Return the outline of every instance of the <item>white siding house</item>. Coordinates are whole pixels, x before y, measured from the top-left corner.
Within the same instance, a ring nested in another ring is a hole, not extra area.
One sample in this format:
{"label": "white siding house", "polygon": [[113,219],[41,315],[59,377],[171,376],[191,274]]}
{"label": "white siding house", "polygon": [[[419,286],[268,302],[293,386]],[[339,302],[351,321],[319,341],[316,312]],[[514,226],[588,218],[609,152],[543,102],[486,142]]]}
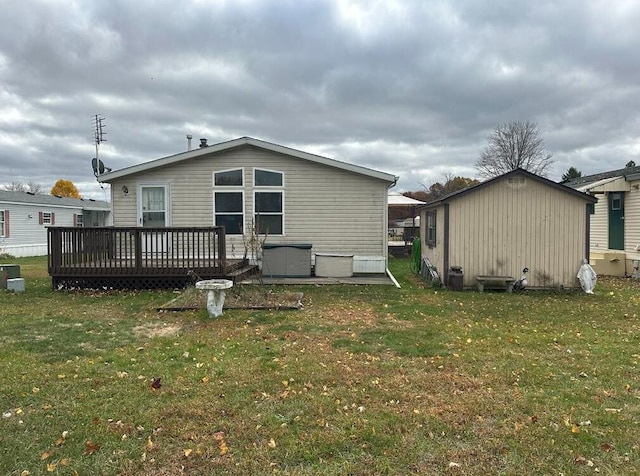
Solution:
{"label": "white siding house", "polygon": [[47,255],[47,226],[103,226],[110,225],[110,211],[108,202],[100,201],[68,198],[48,195],[0,190],[0,253],[6,253],[16,257]]}
{"label": "white siding house", "polygon": [[[99,175],[99,180],[111,184],[114,226],[226,226],[227,255],[241,257],[245,251],[244,237],[256,225],[269,244],[299,243],[312,245],[313,253],[348,253],[354,255],[354,271],[364,270],[384,273],[386,269],[387,245],[387,190],[396,183],[396,176],[248,137],[231,140]],[[371,270],[372,263],[376,263],[376,270]]]}
{"label": "white siding house", "polygon": [[577,287],[576,274],[583,260],[589,257],[589,232],[590,208],[597,199],[589,195],[551,181],[520,169],[511,172],[449,195],[426,205],[421,210],[422,257],[427,258],[437,270],[444,284],[448,285],[449,272],[452,267],[463,267],[463,287],[475,287],[477,276],[511,276],[519,278],[524,267],[530,268],[529,285],[533,288]]}
{"label": "white siding house", "polygon": [[598,274],[611,275],[632,275],[634,271],[633,262],[640,260],[640,166],[633,166],[578,178],[566,183],[570,186],[599,198],[592,216],[590,241],[591,245],[591,263]]}

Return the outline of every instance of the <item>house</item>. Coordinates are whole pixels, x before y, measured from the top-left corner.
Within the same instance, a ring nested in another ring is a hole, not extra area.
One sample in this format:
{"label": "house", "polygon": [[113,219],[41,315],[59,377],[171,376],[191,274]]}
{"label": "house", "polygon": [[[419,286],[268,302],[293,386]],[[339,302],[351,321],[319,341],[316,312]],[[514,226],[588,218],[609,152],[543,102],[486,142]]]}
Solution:
{"label": "house", "polygon": [[572,288],[577,286],[576,274],[584,258],[589,258],[589,235],[590,207],[598,200],[589,195],[546,179],[521,169],[517,169],[479,184],[448,195],[421,208],[422,258],[428,260],[437,271],[443,283],[449,285],[450,267],[462,267],[463,287],[474,287],[478,276],[510,276],[519,278],[524,267],[529,267],[529,286],[535,288],[565,287]]}
{"label": "house", "polygon": [[565,184],[578,190],[599,197],[591,221],[590,242],[591,248],[591,263],[598,274],[623,276],[634,274],[634,262],[640,260],[640,166],[633,166],[577,178]]}
{"label": "house", "polygon": [[353,255],[353,273],[385,273],[387,252],[387,190],[396,183],[397,176],[248,137],[242,138],[207,146],[203,140],[200,148],[99,175],[99,180],[110,184],[114,226],[119,227],[164,227],[225,226],[227,256],[243,257],[246,250],[245,240],[254,227],[270,246],[293,244],[311,245],[312,257],[325,253]]}
{"label": "house", "polygon": [[47,255],[47,226],[104,226],[110,224],[110,211],[108,202],[87,199],[79,199],[32,193],[0,190],[0,251],[18,257]]}

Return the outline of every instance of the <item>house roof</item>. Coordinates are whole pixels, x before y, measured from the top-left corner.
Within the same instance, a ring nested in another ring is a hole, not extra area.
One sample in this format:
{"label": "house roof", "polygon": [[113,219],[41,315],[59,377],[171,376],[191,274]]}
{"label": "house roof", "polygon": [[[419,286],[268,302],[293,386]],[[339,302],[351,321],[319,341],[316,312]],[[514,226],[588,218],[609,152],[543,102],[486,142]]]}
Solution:
{"label": "house roof", "polygon": [[441,205],[484,188],[498,181],[516,176],[523,176],[534,180],[569,194],[576,196],[593,203],[597,202],[597,198],[560,183],[555,182],[519,168],[480,183],[452,193],[426,204],[423,208],[429,208]]}
{"label": "house roof", "polygon": [[399,177],[387,173],[305,152],[287,147],[249,137],[242,137],[237,139],[208,146],[165,157],[103,174],[98,177],[100,181],[108,183],[116,179],[171,165],[204,156],[223,152],[246,145],[294,157],[316,163],[379,179],[394,184]]}
{"label": "house roof", "polygon": [[640,166],[633,166],[590,175],[576,178],[566,182],[563,184],[573,188],[579,188],[584,189],[583,185],[588,185],[608,179],[621,177],[628,178],[632,180],[636,180],[640,179]]}
{"label": "house roof", "polygon": [[109,203],[104,201],[99,201],[91,199],[79,199],[42,194],[34,194],[26,192],[8,191],[0,190],[0,203],[13,203],[74,208],[86,210],[103,211],[110,211]]}
{"label": "house roof", "polygon": [[417,206],[424,205],[425,202],[408,197],[398,192],[390,192],[388,195],[388,206]]}

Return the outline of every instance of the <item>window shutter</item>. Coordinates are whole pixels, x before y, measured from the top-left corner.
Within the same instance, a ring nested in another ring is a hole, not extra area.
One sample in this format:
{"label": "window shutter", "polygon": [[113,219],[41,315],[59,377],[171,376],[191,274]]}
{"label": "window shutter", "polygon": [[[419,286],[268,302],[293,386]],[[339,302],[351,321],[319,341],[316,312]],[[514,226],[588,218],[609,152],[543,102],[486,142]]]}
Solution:
{"label": "window shutter", "polygon": [[51,224],[52,226],[55,225],[55,214],[53,211],[51,214]]}
{"label": "window shutter", "polygon": [[42,225],[43,223],[43,213],[41,210],[39,213],[39,224]]}
{"label": "window shutter", "polygon": [[10,231],[9,214],[9,210],[5,210],[4,212],[5,224],[5,231],[4,235],[7,239],[10,235]]}
{"label": "window shutter", "polygon": [[76,227],[77,225],[77,214],[74,213],[73,216],[73,226]]}

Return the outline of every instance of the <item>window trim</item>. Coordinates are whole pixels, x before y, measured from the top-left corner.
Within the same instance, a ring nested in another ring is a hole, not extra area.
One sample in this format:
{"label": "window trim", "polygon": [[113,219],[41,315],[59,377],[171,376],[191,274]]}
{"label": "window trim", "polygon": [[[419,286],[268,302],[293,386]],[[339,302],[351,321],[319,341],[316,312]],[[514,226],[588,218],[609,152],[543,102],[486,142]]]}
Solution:
{"label": "window trim", "polygon": [[[256,193],[280,193],[281,197],[281,212],[267,212],[263,214],[266,216],[281,216],[282,224],[282,232],[278,234],[269,233],[270,236],[286,236],[286,229],[285,225],[286,221],[285,190],[285,173],[280,170],[264,168],[265,167],[254,167],[253,172],[253,182],[254,186],[253,195],[253,215],[254,225],[258,220],[259,215],[256,209]],[[259,171],[269,172],[281,175],[281,185],[257,185],[256,180],[256,173]],[[259,233],[263,235],[266,233]]]}
{"label": "window trim", "polygon": [[[242,227],[241,233],[230,233],[225,229],[225,234],[229,236],[243,236],[246,232],[247,228],[246,223],[246,219],[245,170],[244,166],[212,171],[212,183],[212,200],[213,224],[217,227],[217,215],[241,215],[242,217],[241,223]],[[222,212],[218,213],[216,210],[216,193],[240,193],[241,195],[242,208],[241,212]],[[240,169],[242,182],[240,185],[216,185],[216,174],[228,172],[236,171]]]}
{"label": "window trim", "polygon": [[0,238],[6,238],[9,236],[8,233],[8,211],[6,210],[0,210],[0,217],[1,215],[0,224]]}
{"label": "window trim", "polygon": [[[277,234],[269,232],[268,235],[271,236],[285,236],[285,191],[279,187],[275,187],[271,186],[271,187],[258,188],[253,190],[253,195],[254,225],[258,220],[259,213],[256,209],[256,194],[261,193],[279,193],[281,196],[281,212],[265,212],[259,214],[266,216],[281,216],[282,224],[282,233]],[[258,233],[263,235],[267,233],[265,233]]]}
{"label": "window trim", "polygon": [[137,211],[138,215],[137,219],[139,227],[143,227],[143,213],[142,192],[143,188],[164,188],[164,197],[165,205],[164,209],[165,217],[165,222],[164,227],[170,227],[172,222],[171,215],[171,188],[169,182],[139,182],[137,185]]}
{"label": "window trim", "polygon": [[437,210],[429,210],[425,212],[425,244],[430,248],[434,248],[437,243]]}
{"label": "window trim", "polygon": [[[285,173],[279,170],[263,168],[261,167],[255,167],[253,170],[253,183],[255,188],[266,189],[285,189]],[[260,171],[278,174],[282,177],[282,185],[257,185],[256,174],[259,170]]]}

